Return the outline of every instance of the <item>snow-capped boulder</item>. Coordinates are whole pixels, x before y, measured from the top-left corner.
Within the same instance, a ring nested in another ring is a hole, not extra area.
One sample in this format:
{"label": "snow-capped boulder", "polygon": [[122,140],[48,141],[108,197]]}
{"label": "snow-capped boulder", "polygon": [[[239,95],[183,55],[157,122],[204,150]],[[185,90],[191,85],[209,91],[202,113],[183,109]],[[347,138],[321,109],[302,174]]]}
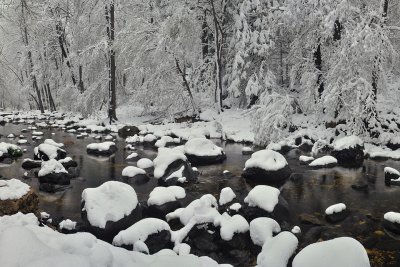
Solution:
{"label": "snow-capped boulder", "polygon": [[42,161],[40,160],[34,160],[27,158],[23,160],[22,164],[22,168],[28,170],[34,169],[36,168],[40,168],[42,163]]}
{"label": "snow-capped boulder", "polygon": [[148,182],[150,178],[147,176],[146,171],[140,168],[133,166],[128,166],[123,169],[122,174],[123,177],[128,178],[133,181],[134,184],[144,184]]}
{"label": "snow-capped boulder", "polygon": [[135,126],[125,126],[118,130],[118,135],[123,138],[128,138],[126,137],[133,136],[139,134],[139,129]]}
{"label": "snow-capped boulder", "polygon": [[142,215],[142,210],[137,198],[136,192],[130,185],[115,181],[108,181],[96,188],[87,188],[82,193],[82,220],[87,227],[88,231],[92,233],[99,238],[106,241],[112,241],[115,235],[121,231],[126,229],[141,219]]}
{"label": "snow-capped boulder", "polygon": [[139,168],[146,169],[152,168],[154,166],[153,161],[149,160],[151,159],[146,158],[142,158],[137,161],[137,165]]}
{"label": "snow-capped boulder", "polygon": [[138,241],[144,242],[148,249],[150,254],[153,254],[163,249],[168,248],[172,248],[170,226],[165,221],[155,218],[146,218],[137,222],[133,225],[126,229],[118,233],[114,238],[112,243],[116,246],[124,247],[128,249],[133,249],[134,244]]}
{"label": "snow-capped boulder", "polygon": [[261,150],[253,153],[250,159],[246,161],[245,166],[244,172],[242,174],[243,177],[247,179],[259,183],[276,185],[275,184],[282,184],[290,175],[291,171],[287,162],[285,158],[278,152],[271,150],[265,149],[267,150]]}
{"label": "snow-capped boulder", "polygon": [[49,144],[44,143],[34,148],[34,159],[37,160],[47,161],[51,159],[59,160],[62,159],[66,158],[67,154],[66,151],[56,146]]}
{"label": "snow-capped boulder", "polygon": [[316,243],[309,245],[300,251],[295,257],[292,264],[293,267],[322,267],[320,266],[329,267],[348,266],[367,267],[371,267],[367,253],[362,245],[355,239],[348,237],[341,237],[334,239]]}
{"label": "snow-capped boulder", "polygon": [[141,143],[143,142],[143,138],[142,136],[134,135],[132,136],[130,136],[125,139],[125,142],[128,144],[132,144]]}
{"label": "snow-capped boulder", "polygon": [[65,146],[64,145],[63,143],[58,143],[51,139],[45,139],[43,143],[46,144],[47,144],[57,147],[61,148]]}
{"label": "snow-capped boulder", "polygon": [[11,159],[11,163],[13,158],[17,158],[21,156],[22,156],[23,153],[21,148],[18,146],[13,144],[2,142],[0,142],[0,162],[3,162],[4,164],[5,159]]}
{"label": "snow-capped boulder", "polygon": [[64,167],[66,169],[68,169],[72,167],[77,167],[78,165],[79,164],[70,157],[66,157],[66,158],[58,160]]}
{"label": "snow-capped boulder", "polygon": [[262,217],[254,219],[250,223],[250,234],[253,244],[260,246],[263,246],[265,242],[270,241],[268,240],[272,239],[274,233],[278,233],[282,230],[281,229],[280,225],[274,220],[270,218],[266,217]]}
{"label": "snow-capped boulder", "polygon": [[69,219],[65,219],[67,220],[63,220],[59,223],[58,227],[61,232],[67,234],[76,233],[77,231],[77,222],[73,221]]}
{"label": "snow-capped boulder", "polygon": [[191,166],[183,152],[181,148],[177,147],[175,148],[159,148],[157,157],[153,160],[154,166],[154,177],[159,180],[159,184],[170,185],[176,185],[177,183],[192,182],[196,180],[197,178]]}
{"label": "snow-capped boulder", "polygon": [[286,267],[291,257],[295,252],[297,248],[298,244],[298,240],[296,236],[290,232],[284,232],[280,233],[276,236],[264,243],[261,253],[257,257],[257,263],[259,267],[272,267],[270,266],[279,267]]}
{"label": "snow-capped boulder", "polygon": [[300,164],[308,164],[315,160],[314,157],[310,156],[306,156],[302,155],[299,158]]}
{"label": "snow-capped boulder", "polygon": [[236,195],[230,187],[226,187],[221,190],[219,201],[219,205],[226,205],[232,202],[236,197]]}
{"label": "snow-capped boulder", "polygon": [[280,192],[277,188],[265,185],[258,185],[252,189],[244,200],[245,204],[242,208],[240,212],[249,222],[259,217],[270,217],[280,222],[287,220],[289,217],[288,205],[286,201],[280,196]]}
{"label": "snow-capped boulder", "polygon": [[318,168],[331,168],[337,165],[337,159],[333,157],[328,155],[329,156],[324,156],[316,159],[312,161],[309,165],[309,166],[317,169]]}
{"label": "snow-capped boulder", "polygon": [[16,179],[12,179],[10,180],[0,180],[0,216],[7,215],[15,214],[19,212],[28,213],[33,212],[37,212],[38,208],[39,200],[37,196],[30,187],[30,186]]}
{"label": "snow-capped boulder", "polygon": [[117,148],[114,142],[108,141],[100,143],[94,143],[87,145],[87,153],[92,155],[99,156],[110,156],[116,152],[117,150]]}
{"label": "snow-capped boulder", "polygon": [[251,155],[253,153],[253,149],[250,147],[243,147],[242,150],[242,154],[245,155]]}
{"label": "snow-capped boulder", "polygon": [[385,184],[389,186],[393,183],[397,182],[398,180],[400,183],[400,172],[397,170],[393,168],[389,167],[385,167],[384,169],[385,177]]}
{"label": "snow-capped boulder", "polygon": [[400,213],[396,212],[388,212],[384,214],[384,219],[383,224],[386,229],[399,235],[400,235]]}
{"label": "snow-capped boulder", "polygon": [[156,141],[157,141],[157,137],[155,135],[151,134],[146,134],[143,139],[143,143],[146,145],[155,145]]}
{"label": "snow-capped boulder", "polygon": [[150,192],[149,198],[147,202],[147,208],[145,211],[147,216],[157,218],[164,219],[167,214],[172,212],[176,210],[182,206],[179,200],[186,197],[186,193],[183,187],[176,186],[171,186],[167,187],[155,187],[151,193]]}
{"label": "snow-capped boulder", "polygon": [[155,142],[155,146],[159,148],[162,147],[167,147],[175,145],[174,139],[172,137],[168,136],[162,136],[159,140]]}
{"label": "snow-capped boulder", "polygon": [[350,166],[357,166],[363,163],[364,155],[364,143],[359,137],[352,135],[353,136],[348,136],[335,140],[333,144],[333,150],[331,153],[337,160],[339,165]]}
{"label": "snow-capped boulder", "polygon": [[126,160],[130,160],[128,161],[133,160],[134,161],[135,160],[139,157],[138,153],[134,152],[133,152],[127,156]]}
{"label": "snow-capped boulder", "polygon": [[60,162],[54,159],[50,159],[50,160],[42,162],[41,168],[38,173],[38,178],[40,185],[40,190],[48,192],[52,193],[64,187],[57,187],[59,186],[65,186],[70,184],[71,177],[68,172],[63,166]]}
{"label": "snow-capped boulder", "polygon": [[195,165],[202,165],[215,164],[223,162],[227,158],[222,148],[215,145],[211,140],[204,138],[192,138],[185,143],[184,150],[185,154],[190,162]]}
{"label": "snow-capped boulder", "polygon": [[328,222],[335,223],[337,223],[344,220],[349,214],[349,211],[344,203],[340,203],[329,206],[325,211],[325,216]]}

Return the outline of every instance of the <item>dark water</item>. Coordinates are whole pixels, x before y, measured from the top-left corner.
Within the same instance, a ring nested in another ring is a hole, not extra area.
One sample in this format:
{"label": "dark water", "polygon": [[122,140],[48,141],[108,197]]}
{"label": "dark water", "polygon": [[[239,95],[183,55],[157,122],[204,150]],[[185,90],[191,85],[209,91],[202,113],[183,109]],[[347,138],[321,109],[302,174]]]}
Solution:
{"label": "dark water", "polygon": [[[308,226],[301,225],[297,216],[302,213],[311,214],[323,221],[323,215],[326,208],[331,205],[341,202],[345,203],[353,216],[358,219],[346,223],[330,226],[337,230],[338,235],[345,235],[355,237],[364,244],[371,239],[376,240],[368,251],[373,266],[400,266],[394,262],[398,260],[400,248],[400,241],[384,231],[382,225],[383,214],[389,211],[400,212],[400,187],[387,187],[384,183],[384,167],[389,166],[400,170],[400,162],[391,160],[381,161],[365,160],[363,168],[355,169],[348,169],[340,167],[328,169],[312,170],[299,163],[298,158],[301,153],[295,149],[285,155],[293,172],[302,174],[303,178],[297,181],[288,181],[281,189],[283,197],[288,201],[292,219],[291,226],[299,225],[306,230]],[[124,151],[125,141],[117,137],[118,152],[112,157],[101,159],[86,155],[86,145],[95,141],[93,135],[83,139],[77,139],[75,134],[70,134],[58,129],[38,129],[44,132],[43,140],[49,138],[65,144],[68,155],[78,162],[80,169],[80,177],[72,180],[71,188],[62,193],[48,194],[38,191],[38,179],[23,180],[22,158],[33,158],[33,148],[41,142],[31,141],[31,133],[23,133],[31,145],[21,145],[28,150],[23,157],[10,165],[1,165],[0,174],[8,178],[19,178],[33,187],[37,192],[40,198],[40,209],[49,213],[53,216],[69,218],[76,221],[80,221],[80,208],[81,194],[84,189],[90,187],[96,187],[109,180],[115,180],[130,183],[130,180],[124,180],[121,175],[123,168],[129,165],[136,165],[136,162],[128,162],[124,159],[132,152]],[[230,186],[237,194],[241,202],[247,193],[254,185],[249,184],[240,176],[245,162],[250,156],[243,156],[241,152],[243,145],[239,144],[225,143],[218,140],[213,140],[219,145],[223,147],[227,155],[227,160],[222,164],[197,168],[200,172],[199,183],[187,187],[187,203],[205,193],[210,193],[218,197],[220,191],[223,187]],[[13,143],[17,142],[18,138],[13,140],[5,138],[9,133],[20,134],[21,129],[29,127],[27,125],[6,124],[0,127],[1,141]],[[158,183],[153,177],[149,182],[143,185],[133,185],[138,195],[139,201],[146,201],[150,192]],[[156,150],[137,146],[137,152],[140,158],[146,157],[152,159],[156,157]],[[368,183],[368,191],[355,191],[351,186],[362,182]],[[224,170],[228,170],[234,175],[227,177],[221,174]],[[364,224],[368,224],[367,229],[360,230]]]}

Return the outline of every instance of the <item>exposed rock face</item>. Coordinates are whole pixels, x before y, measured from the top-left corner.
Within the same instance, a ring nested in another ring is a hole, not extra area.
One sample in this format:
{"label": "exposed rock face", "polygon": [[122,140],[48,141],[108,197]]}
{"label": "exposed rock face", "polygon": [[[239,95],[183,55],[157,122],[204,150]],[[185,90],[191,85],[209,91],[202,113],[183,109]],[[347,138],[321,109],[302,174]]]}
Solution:
{"label": "exposed rock face", "polygon": [[285,182],[290,176],[291,174],[291,170],[290,168],[287,164],[285,167],[276,171],[267,171],[261,168],[256,167],[248,168],[242,173],[242,176],[247,179],[253,181],[257,183],[268,184],[274,185],[277,184],[281,184]]}
{"label": "exposed rock face", "polygon": [[201,156],[186,154],[187,157],[189,161],[190,162],[194,165],[197,166],[208,165],[222,163],[224,160],[225,162],[226,157],[225,153],[221,152],[223,153],[221,155],[213,156]]}
{"label": "exposed rock face", "polygon": [[[169,165],[164,174],[159,180],[159,184],[168,186],[175,185],[179,184],[179,180],[181,177],[185,177],[187,182],[193,182],[197,180],[197,176],[195,172],[193,170],[189,162],[181,160],[176,160]],[[180,173],[181,168],[183,168],[182,173],[181,175],[174,175],[179,172]]]}
{"label": "exposed rock face", "polygon": [[20,198],[19,199],[11,200],[0,200],[0,216],[7,215],[11,215],[19,212],[26,213],[37,213],[38,209],[39,199],[35,192],[34,193],[32,189],[30,191]]}

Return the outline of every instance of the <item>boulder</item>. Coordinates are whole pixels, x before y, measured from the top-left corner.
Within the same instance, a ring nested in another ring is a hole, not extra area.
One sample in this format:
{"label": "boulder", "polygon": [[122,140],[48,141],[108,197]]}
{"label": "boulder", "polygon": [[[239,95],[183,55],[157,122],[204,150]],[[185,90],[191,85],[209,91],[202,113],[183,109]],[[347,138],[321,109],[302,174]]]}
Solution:
{"label": "boulder", "polygon": [[94,143],[87,145],[87,153],[91,155],[98,156],[110,156],[116,152],[117,150],[117,148],[114,142],[106,141],[108,142],[98,143]]}
{"label": "boulder", "polygon": [[192,138],[185,144],[184,149],[185,154],[188,160],[194,165],[206,165],[222,163],[226,158],[224,151],[219,147],[214,144],[211,140],[204,138]]}
{"label": "boulder", "polygon": [[37,213],[38,209],[39,199],[38,197],[28,185],[16,179],[9,180],[0,180],[0,216],[7,215],[11,215],[19,212],[26,213]]}
{"label": "boulder", "polygon": [[124,126],[124,127],[118,130],[118,135],[122,138],[126,138],[130,136],[138,135],[140,131],[136,126]]}
{"label": "boulder", "polygon": [[348,136],[336,140],[333,144],[333,149],[331,153],[337,160],[339,165],[351,167],[357,166],[361,166],[363,162],[364,156],[364,143],[359,137],[355,136]]}
{"label": "boulder", "polygon": [[22,168],[28,170],[34,169],[36,168],[40,168],[42,163],[42,161],[38,160],[34,160],[27,158],[29,159],[24,159],[22,163]]}

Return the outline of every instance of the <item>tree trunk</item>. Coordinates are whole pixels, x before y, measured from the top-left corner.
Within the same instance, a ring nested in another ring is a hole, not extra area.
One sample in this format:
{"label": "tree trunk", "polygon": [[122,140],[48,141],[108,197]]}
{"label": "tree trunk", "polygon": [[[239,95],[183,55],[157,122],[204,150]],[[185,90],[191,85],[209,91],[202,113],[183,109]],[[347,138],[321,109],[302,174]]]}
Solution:
{"label": "tree trunk", "polygon": [[79,81],[78,86],[80,93],[83,93],[85,91],[84,84],[82,78],[82,67],[83,66],[79,65]]}
{"label": "tree trunk", "polygon": [[215,100],[217,104],[218,113],[222,112],[222,43],[223,33],[219,23],[215,8],[214,1],[215,0],[210,0],[212,10],[215,33],[214,39],[215,43],[215,55],[216,77]]}
{"label": "tree trunk", "polygon": [[51,112],[52,111],[56,111],[56,107],[52,96],[49,83],[47,83],[46,88],[47,86],[47,90],[48,98]]}
{"label": "tree trunk", "polygon": [[316,50],[314,53],[314,59],[315,67],[317,68],[318,72],[317,76],[318,94],[318,95],[320,99],[324,91],[324,87],[322,69],[322,57],[321,46],[319,43]]}
{"label": "tree trunk", "polygon": [[192,105],[193,111],[195,115],[198,115],[198,111],[196,106],[195,103],[190,87],[188,82],[186,78],[186,74],[185,67],[184,67],[183,71],[179,64],[179,62],[175,57],[176,65],[177,69],[179,73],[182,77],[185,87],[188,92]]}

